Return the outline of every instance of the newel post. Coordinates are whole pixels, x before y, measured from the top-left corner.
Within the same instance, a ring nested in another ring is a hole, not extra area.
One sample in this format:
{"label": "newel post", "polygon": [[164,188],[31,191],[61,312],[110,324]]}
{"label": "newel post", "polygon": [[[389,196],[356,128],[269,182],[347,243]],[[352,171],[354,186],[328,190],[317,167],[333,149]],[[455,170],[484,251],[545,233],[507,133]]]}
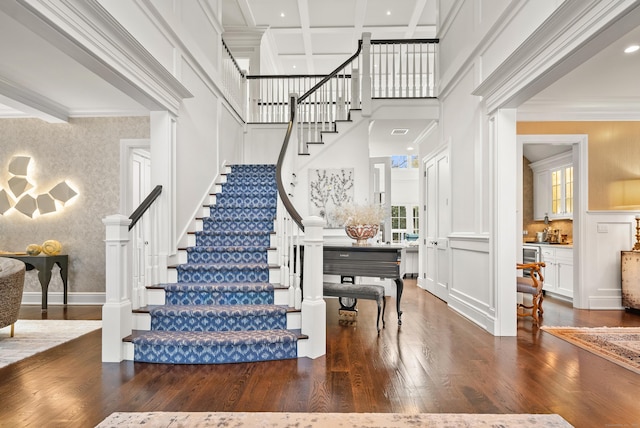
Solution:
{"label": "newel post", "polygon": [[370,53],[371,49],[371,33],[365,32],[362,36],[362,68],[361,72],[362,84],[362,115],[366,117],[371,116],[372,112],[372,89],[371,66],[371,57]]}
{"label": "newel post", "polygon": [[305,228],[304,241],[304,297],[301,307],[302,311],[302,319],[301,328],[302,334],[309,335],[308,346],[303,355],[314,359],[326,354],[326,304],[323,298],[323,230],[325,223],[324,219],[316,216],[306,217],[302,222]]}
{"label": "newel post", "polygon": [[129,241],[129,235],[128,226],[132,221],[125,216],[117,214],[106,217],[102,220],[106,227],[106,250],[105,254],[106,262],[105,270],[106,278],[106,302],[103,307],[102,314],[102,362],[119,362],[124,359],[123,344],[122,339],[132,333],[132,306],[130,298],[130,291],[127,280],[127,245]]}

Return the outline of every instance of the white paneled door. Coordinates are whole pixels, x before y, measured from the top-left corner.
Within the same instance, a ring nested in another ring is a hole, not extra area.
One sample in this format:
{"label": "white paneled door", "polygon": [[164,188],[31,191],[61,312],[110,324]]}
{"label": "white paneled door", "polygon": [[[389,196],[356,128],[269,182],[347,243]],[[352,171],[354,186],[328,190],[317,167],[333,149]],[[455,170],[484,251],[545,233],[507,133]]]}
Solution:
{"label": "white paneled door", "polygon": [[446,302],[449,296],[449,249],[447,236],[450,232],[450,174],[448,150],[444,150],[425,161],[425,223],[426,227],[425,232],[426,239],[425,246],[424,264],[425,286],[427,290]]}
{"label": "white paneled door", "polygon": [[[146,213],[132,230],[131,239],[131,246],[133,253],[131,270],[133,287],[132,302],[134,308],[146,305],[146,286],[150,283],[151,273],[151,264],[149,260],[148,245],[151,232],[147,214]],[[131,205],[134,210],[142,203],[151,190],[150,179],[150,155],[148,151],[140,149],[135,149],[131,155]]]}

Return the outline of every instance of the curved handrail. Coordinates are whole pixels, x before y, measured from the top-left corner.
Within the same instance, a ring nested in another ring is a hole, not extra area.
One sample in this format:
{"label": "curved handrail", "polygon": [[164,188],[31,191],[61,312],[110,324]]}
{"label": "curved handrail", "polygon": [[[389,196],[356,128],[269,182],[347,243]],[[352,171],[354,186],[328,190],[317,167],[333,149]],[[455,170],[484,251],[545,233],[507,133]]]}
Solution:
{"label": "curved handrail", "polygon": [[128,218],[132,220],[128,228],[129,232],[145,213],[149,209],[153,203],[160,195],[162,191],[162,185],[157,185],[149,194],[145,199],[133,213]]}
{"label": "curved handrail", "polygon": [[302,218],[293,205],[284,187],[282,179],[282,167],[289,143],[295,121],[296,113],[296,107],[297,105],[295,97],[290,97],[290,119],[276,167],[277,188],[284,206],[300,229],[304,232],[304,226],[302,223]]}
{"label": "curved handrail", "polygon": [[357,51],[353,55],[340,65],[332,72],[326,76],[304,94],[298,98],[298,103],[304,100],[308,97],[319,88],[339,73],[339,71],[343,69],[355,59],[359,56],[362,48],[362,40],[359,40]]}
{"label": "curved handrail", "polygon": [[295,97],[291,97],[290,102],[291,110],[290,115],[290,119],[281,149],[276,167],[276,171],[277,187],[282,201],[287,211],[291,216],[293,220],[304,233],[304,226],[302,223],[302,218],[293,205],[284,187],[281,175],[282,173],[282,166],[288,147],[293,128],[295,122],[297,106],[314,92],[336,75],[360,55],[362,47],[362,40],[359,40],[357,51],[350,57],[329,74],[296,100]]}

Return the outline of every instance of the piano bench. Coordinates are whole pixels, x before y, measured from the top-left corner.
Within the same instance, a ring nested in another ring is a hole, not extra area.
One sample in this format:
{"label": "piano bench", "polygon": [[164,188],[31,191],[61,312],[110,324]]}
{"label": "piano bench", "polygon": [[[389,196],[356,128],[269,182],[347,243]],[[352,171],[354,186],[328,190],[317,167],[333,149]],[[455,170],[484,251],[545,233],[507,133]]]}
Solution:
{"label": "piano bench", "polygon": [[373,300],[377,301],[378,311],[376,326],[379,333],[380,331],[380,318],[382,317],[383,328],[385,324],[384,315],[386,307],[385,290],[383,286],[371,284],[357,284],[343,283],[323,282],[323,296],[352,298],[357,299],[359,298],[364,299]]}

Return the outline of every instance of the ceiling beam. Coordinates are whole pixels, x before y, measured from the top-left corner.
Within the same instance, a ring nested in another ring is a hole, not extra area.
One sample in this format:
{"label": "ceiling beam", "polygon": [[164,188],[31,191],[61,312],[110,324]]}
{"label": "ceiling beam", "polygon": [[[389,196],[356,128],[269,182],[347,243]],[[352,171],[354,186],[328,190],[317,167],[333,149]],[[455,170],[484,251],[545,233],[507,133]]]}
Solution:
{"label": "ceiling beam", "polygon": [[50,99],[14,82],[0,76],[0,103],[33,117],[36,117],[49,123],[67,123],[69,120],[68,110],[63,106]]}
{"label": "ceiling beam", "polygon": [[[310,32],[310,22],[308,0],[298,0],[298,7],[302,33],[307,70],[308,74],[315,74],[315,68],[313,60],[313,50]],[[285,71],[285,73],[291,73],[290,69],[289,71]]]}
{"label": "ceiling beam", "polygon": [[[364,26],[346,26],[316,27],[309,28],[308,32],[312,34],[353,34],[356,43],[360,39],[363,31],[374,31],[378,30],[390,32],[407,33],[407,26],[391,25],[378,25]],[[269,32],[282,35],[295,34],[300,34],[301,30],[300,28],[292,27],[269,27]],[[433,33],[435,39],[436,25],[416,25],[412,32],[415,33],[416,31]]]}
{"label": "ceiling beam", "polygon": [[368,4],[368,0],[356,0],[354,22],[352,37],[352,42],[351,46],[357,47],[362,35],[366,13],[367,8]]}
{"label": "ceiling beam", "polygon": [[416,27],[417,29],[418,22],[423,13],[424,9],[426,5],[426,0],[417,0],[412,14],[405,33],[405,38],[414,38]]}

